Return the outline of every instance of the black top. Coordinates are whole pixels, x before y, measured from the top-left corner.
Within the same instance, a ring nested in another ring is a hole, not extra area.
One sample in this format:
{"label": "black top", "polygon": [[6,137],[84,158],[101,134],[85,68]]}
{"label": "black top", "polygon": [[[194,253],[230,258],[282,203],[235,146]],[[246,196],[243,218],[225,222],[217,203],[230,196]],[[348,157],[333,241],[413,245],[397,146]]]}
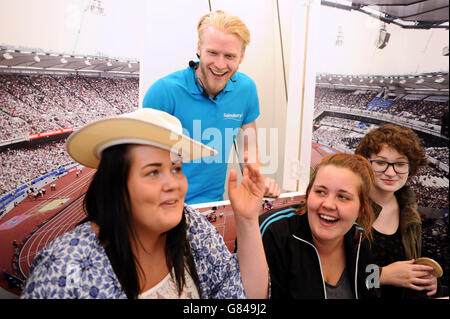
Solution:
{"label": "black top", "polygon": [[394,234],[390,235],[383,234],[372,228],[372,232],[373,238],[372,248],[373,260],[381,267],[388,265],[394,262],[402,260],[406,260],[405,250],[401,240],[401,235],[398,227],[397,230]]}
{"label": "black top", "polygon": [[[383,234],[372,228],[373,241],[372,244],[372,256],[374,263],[381,267],[386,266],[397,261],[402,261],[406,260],[405,250],[401,240],[401,235],[398,227],[397,230],[394,234],[390,235]],[[381,294],[382,298],[391,299],[397,299],[402,297],[403,288],[389,285],[383,285],[381,288]]]}
{"label": "black top", "polygon": [[[379,266],[383,267],[395,262],[407,260],[403,243],[402,245],[401,234],[399,227],[394,234],[390,235],[383,234],[372,228],[372,233],[375,241],[372,244],[372,254],[373,262]],[[426,291],[418,291],[411,289],[387,285],[381,285],[381,298],[386,299],[401,299],[408,298],[417,299],[428,298],[426,295]]]}
{"label": "black top", "polygon": [[[323,278],[318,253],[312,242],[312,236],[307,217],[307,213],[300,216],[292,209],[286,209],[275,213],[270,211],[260,216],[260,228],[263,238],[263,242],[270,271],[271,287],[271,297],[275,299],[320,299],[334,297],[327,294],[326,284]],[[353,297],[364,298],[373,297],[373,292],[366,287],[365,280],[367,276],[365,270],[368,263],[368,250],[365,242],[359,243],[359,232],[356,239],[354,233],[359,231],[354,228],[345,235],[344,243],[346,252],[346,275],[343,279],[348,279],[350,289],[349,293],[338,297],[343,298]]]}

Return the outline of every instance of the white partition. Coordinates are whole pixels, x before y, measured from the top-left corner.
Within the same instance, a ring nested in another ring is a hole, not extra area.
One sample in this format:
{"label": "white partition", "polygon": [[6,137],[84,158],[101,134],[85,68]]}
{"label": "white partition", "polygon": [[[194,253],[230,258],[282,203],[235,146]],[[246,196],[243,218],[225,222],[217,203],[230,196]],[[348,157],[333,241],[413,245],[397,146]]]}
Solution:
{"label": "white partition", "polygon": [[[294,156],[302,163],[302,173],[297,177],[307,184],[309,179],[310,145],[312,116],[314,97],[313,68],[306,69],[308,81],[303,89],[297,87],[297,74],[302,82],[304,75],[291,70],[290,64],[309,63],[303,60],[300,53],[304,51],[305,40],[297,38],[298,32],[304,32],[306,27],[304,17],[307,9],[312,12],[311,6],[319,6],[319,2],[288,0],[277,1],[269,0],[233,0],[189,1],[175,0],[170,2],[152,1],[143,1],[143,15],[142,46],[140,80],[140,105],[145,93],[152,83],[161,77],[177,70],[186,68],[189,60],[195,60],[197,40],[196,25],[201,16],[209,11],[209,3],[212,10],[222,9],[240,17],[251,31],[251,41],[239,70],[254,79],[259,94],[261,115],[256,121],[258,129],[258,144],[263,165],[263,174],[275,178],[282,188],[289,191],[298,191],[297,187],[291,187],[292,175],[286,174],[286,157],[293,158],[291,153],[286,153],[285,145],[291,146],[285,143],[288,137],[294,137],[301,127],[305,128],[292,144],[298,153]],[[291,80],[294,84],[291,90],[302,89],[303,102],[287,104],[287,85]],[[302,113],[302,119],[298,118],[287,128],[287,118],[294,119],[288,113],[288,109]],[[238,164],[233,160],[229,167],[239,170]],[[300,135],[305,145],[301,151],[299,145]],[[290,175],[288,184],[285,183],[286,175]],[[291,54],[295,54],[295,61],[291,62]],[[291,50],[291,43],[295,44],[296,50]],[[300,121],[307,121],[307,125],[300,125]],[[309,60],[314,57],[309,51]],[[235,155],[231,153],[231,160]],[[308,106],[304,107],[305,100]],[[312,50],[312,46],[307,50]]]}

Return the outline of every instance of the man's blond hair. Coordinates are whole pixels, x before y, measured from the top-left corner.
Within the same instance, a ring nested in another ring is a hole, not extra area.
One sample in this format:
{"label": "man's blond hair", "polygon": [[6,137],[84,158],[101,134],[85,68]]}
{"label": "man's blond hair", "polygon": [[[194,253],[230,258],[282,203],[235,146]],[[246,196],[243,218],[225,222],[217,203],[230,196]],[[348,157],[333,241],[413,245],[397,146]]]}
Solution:
{"label": "man's blond hair", "polygon": [[231,15],[224,11],[220,10],[217,10],[204,15],[199,21],[197,27],[198,35],[200,43],[204,42],[203,41],[203,37],[204,33],[208,27],[213,26],[218,30],[227,33],[233,34],[242,40],[242,50],[244,50],[250,41],[250,33],[247,27],[239,17]]}

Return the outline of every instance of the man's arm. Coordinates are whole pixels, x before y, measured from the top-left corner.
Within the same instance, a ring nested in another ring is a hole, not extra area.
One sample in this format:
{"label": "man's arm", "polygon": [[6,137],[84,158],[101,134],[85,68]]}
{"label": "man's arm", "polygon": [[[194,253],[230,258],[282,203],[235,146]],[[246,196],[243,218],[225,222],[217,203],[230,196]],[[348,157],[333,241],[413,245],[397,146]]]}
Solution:
{"label": "man's arm", "polygon": [[[257,167],[261,169],[261,163],[259,159],[258,151],[257,138],[256,122],[252,120],[252,122],[242,125],[237,140],[238,140],[238,144],[243,143],[243,152],[241,153],[247,152],[249,159],[249,163],[256,163]],[[278,197],[281,191],[279,186],[274,179],[265,176],[265,197]],[[242,145],[240,145],[240,149],[242,149]]]}

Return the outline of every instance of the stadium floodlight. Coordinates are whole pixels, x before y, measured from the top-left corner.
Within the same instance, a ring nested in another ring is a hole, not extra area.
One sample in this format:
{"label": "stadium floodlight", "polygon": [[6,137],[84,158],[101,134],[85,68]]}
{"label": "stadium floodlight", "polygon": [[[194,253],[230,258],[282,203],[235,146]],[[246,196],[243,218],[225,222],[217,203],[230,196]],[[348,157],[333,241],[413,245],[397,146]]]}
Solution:
{"label": "stadium floodlight", "polygon": [[4,59],[8,60],[13,59],[13,57],[9,52],[5,52],[3,55]]}
{"label": "stadium floodlight", "polygon": [[378,49],[383,49],[387,44],[390,38],[390,32],[389,34],[386,30],[386,24],[384,24],[380,27],[377,39],[375,44]]}

